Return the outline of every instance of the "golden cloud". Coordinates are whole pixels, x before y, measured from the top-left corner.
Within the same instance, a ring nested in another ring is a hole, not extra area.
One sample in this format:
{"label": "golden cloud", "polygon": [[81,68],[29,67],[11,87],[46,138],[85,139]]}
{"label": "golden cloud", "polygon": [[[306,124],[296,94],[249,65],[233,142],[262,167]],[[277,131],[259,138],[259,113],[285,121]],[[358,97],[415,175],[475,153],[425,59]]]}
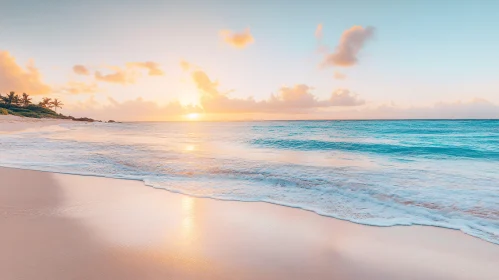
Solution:
{"label": "golden cloud", "polygon": [[97,81],[112,83],[122,84],[122,85],[135,83],[136,79],[135,80],[135,75],[132,75],[126,71],[119,68],[116,68],[115,72],[113,73],[107,74],[103,74],[99,71],[96,71],[94,76]]}
{"label": "golden cloud", "polygon": [[224,94],[219,92],[218,89],[218,82],[214,82],[210,80],[210,79],[205,72],[199,70],[192,73],[192,77],[195,83],[198,88],[203,94],[204,96],[211,97],[216,97],[224,95]]}
{"label": "golden cloud", "polygon": [[267,102],[271,107],[282,110],[286,111],[292,109],[293,111],[298,110],[319,107],[323,107],[323,106],[310,91],[313,89],[308,86],[303,84],[299,84],[292,87],[284,87],[280,88],[278,94],[274,95],[274,93]]}
{"label": "golden cloud", "polygon": [[133,62],[127,63],[127,68],[131,69],[136,68],[143,68],[148,70],[148,75],[151,76],[160,76],[164,75],[164,73],[160,68],[159,64],[155,62],[149,61],[145,62]]}
{"label": "golden cloud", "polygon": [[137,78],[141,76],[140,69],[144,69],[148,71],[147,74],[149,76],[161,76],[165,73],[160,69],[160,65],[158,63],[150,61],[145,62],[130,62],[126,63],[124,68],[115,66],[106,67],[114,72],[108,74],[104,74],[100,71],[96,71],[94,75],[95,79],[102,82],[115,83],[124,85],[129,84],[133,84],[136,82]]}
{"label": "golden cloud", "polygon": [[41,78],[41,75],[32,61],[27,65],[25,69],[18,65],[14,57],[10,55],[10,53],[6,51],[0,51],[0,92],[14,91],[23,92],[33,95],[47,94],[51,91],[51,87],[44,83]]}
{"label": "golden cloud", "polygon": [[316,109],[337,106],[354,106],[363,105],[365,102],[344,88],[333,92],[330,98],[326,100],[318,100],[311,92],[312,88],[303,84],[296,85],[292,87],[284,87],[280,88],[277,94],[272,94],[267,100],[257,101],[251,97],[246,99],[234,98],[229,97],[227,93],[219,91],[218,87],[219,85],[217,81],[212,81],[205,72],[200,70],[192,73],[192,78],[200,92],[200,103],[206,113],[303,113],[312,111]]}
{"label": "golden cloud", "polygon": [[86,75],[86,76],[90,75],[90,72],[85,66],[81,65],[77,65],[73,66],[73,72],[79,75]]}
{"label": "golden cloud", "polygon": [[323,63],[323,66],[333,66],[348,67],[357,64],[358,60],[358,55],[361,50],[364,46],[368,40],[372,38],[374,33],[374,28],[369,26],[365,28],[361,26],[354,26],[347,30],[344,31],[340,39],[340,42],[333,53],[327,55]]}
{"label": "golden cloud", "polygon": [[183,59],[180,63],[181,68],[185,71],[189,71],[192,66],[190,63],[184,60]]}
{"label": "golden cloud", "polygon": [[[100,105],[92,95],[88,100],[71,105],[66,106],[66,112],[74,116],[91,116],[92,118],[106,120],[112,119],[120,121],[147,121],[170,120],[182,120],[184,115],[193,112],[201,112],[201,108],[194,106],[183,106],[178,101],[174,101],[162,106],[153,101],[147,101],[140,97],[133,100],[129,100],[122,102],[117,101],[109,96],[107,105]],[[133,115],[129,113],[133,111]]]}
{"label": "golden cloud", "polygon": [[333,106],[357,106],[365,104],[365,101],[358,98],[358,96],[352,93],[347,89],[336,89],[332,94],[330,98],[329,103]]}
{"label": "golden cloud", "polygon": [[220,31],[220,35],[223,41],[229,45],[236,48],[244,48],[248,45],[254,42],[254,39],[249,29],[247,29],[242,32],[238,33],[233,33],[232,31],[228,30],[224,30]]}
{"label": "golden cloud", "polygon": [[341,72],[337,71],[335,71],[333,75],[334,79],[338,80],[342,80],[346,79],[347,76]]}
{"label": "golden cloud", "polygon": [[[280,119],[284,118],[291,119],[436,119],[441,118],[445,119],[460,118],[485,119],[494,119],[499,118],[499,106],[484,99],[477,98],[470,101],[446,102],[440,102],[428,107],[413,107],[405,108],[391,104],[372,107],[364,107],[360,110],[356,107],[344,107],[336,111],[320,110],[309,112],[305,115],[299,115],[292,112],[266,111],[262,112],[258,111],[257,119]],[[65,106],[65,112],[77,117],[88,116],[98,119],[107,120],[112,119],[122,121],[147,121],[170,120],[182,120],[186,114],[194,112],[201,113],[202,109],[196,106],[184,106],[175,101],[162,106],[152,101],[147,101],[141,98],[120,102],[110,98],[107,105],[102,105],[92,96],[88,100]],[[240,113],[255,113],[255,111],[219,110],[205,110],[206,113],[219,113],[224,115],[218,119],[227,119],[227,115],[232,119],[248,119]],[[231,99],[230,106],[235,104],[241,108],[246,108],[250,105],[264,103],[252,100],[248,101],[244,99]],[[340,93],[332,96],[345,96]],[[130,114],[133,110],[134,114]]]}

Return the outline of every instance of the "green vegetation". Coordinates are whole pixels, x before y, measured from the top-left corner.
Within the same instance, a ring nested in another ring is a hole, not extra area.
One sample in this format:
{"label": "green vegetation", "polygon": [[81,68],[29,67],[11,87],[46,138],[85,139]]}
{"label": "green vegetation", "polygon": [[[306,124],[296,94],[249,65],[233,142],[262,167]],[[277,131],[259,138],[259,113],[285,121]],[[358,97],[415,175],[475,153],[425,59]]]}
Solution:
{"label": "green vegetation", "polygon": [[32,104],[32,99],[28,94],[24,93],[20,96],[14,92],[11,92],[5,95],[0,94],[0,109],[2,110],[2,114],[8,114],[18,116],[34,118],[48,118],[67,119],[71,118],[57,113],[50,108],[56,108],[56,106],[61,109],[62,103],[58,100],[54,106],[53,102],[48,98],[44,98],[45,102],[41,102],[37,105]]}
{"label": "green vegetation", "polygon": [[71,116],[65,116],[56,112],[57,108],[62,108],[63,104],[59,99],[43,98],[42,101],[37,104],[39,105],[32,104],[32,98],[28,94],[24,93],[20,96],[14,92],[11,92],[5,95],[0,94],[0,115],[10,115],[33,118],[43,118],[66,119],[71,119],[77,121],[83,121],[92,122],[95,120],[88,118],[75,118]]}
{"label": "green vegetation", "polygon": [[66,119],[70,118],[56,113],[48,108],[44,108],[40,106],[31,104],[25,107],[18,106],[16,105],[12,105],[7,108],[3,107],[6,105],[0,103],[0,107],[8,112],[8,114],[18,116],[34,118],[51,118]]}

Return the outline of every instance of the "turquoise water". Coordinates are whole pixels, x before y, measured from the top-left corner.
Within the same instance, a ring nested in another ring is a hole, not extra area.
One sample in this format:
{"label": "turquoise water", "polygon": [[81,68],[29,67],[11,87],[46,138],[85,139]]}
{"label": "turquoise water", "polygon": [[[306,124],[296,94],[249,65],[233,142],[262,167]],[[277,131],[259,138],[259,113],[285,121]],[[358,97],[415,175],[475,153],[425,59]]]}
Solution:
{"label": "turquoise water", "polygon": [[146,185],[197,196],[228,200],[261,201],[306,209],[324,215],[375,226],[414,225],[429,225],[456,229],[499,245],[499,120],[457,120],[413,121],[306,121],[226,122],[89,124],[71,123],[34,130],[0,135],[0,165],[5,166],[57,172],[138,180],[144,181]]}

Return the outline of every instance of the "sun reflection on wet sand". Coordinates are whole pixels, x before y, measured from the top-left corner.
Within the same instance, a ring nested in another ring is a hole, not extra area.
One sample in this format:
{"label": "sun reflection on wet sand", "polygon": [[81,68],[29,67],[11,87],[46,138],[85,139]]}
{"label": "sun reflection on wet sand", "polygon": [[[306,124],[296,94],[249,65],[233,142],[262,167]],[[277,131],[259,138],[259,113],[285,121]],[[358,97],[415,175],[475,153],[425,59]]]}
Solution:
{"label": "sun reflection on wet sand", "polygon": [[182,240],[181,244],[185,246],[192,244],[194,235],[195,227],[195,199],[191,197],[187,196],[183,196],[181,199],[182,211],[181,216],[182,214],[182,219],[180,231],[180,239]]}
{"label": "sun reflection on wet sand", "polygon": [[196,150],[196,147],[193,145],[187,145],[185,148],[185,150],[191,152]]}

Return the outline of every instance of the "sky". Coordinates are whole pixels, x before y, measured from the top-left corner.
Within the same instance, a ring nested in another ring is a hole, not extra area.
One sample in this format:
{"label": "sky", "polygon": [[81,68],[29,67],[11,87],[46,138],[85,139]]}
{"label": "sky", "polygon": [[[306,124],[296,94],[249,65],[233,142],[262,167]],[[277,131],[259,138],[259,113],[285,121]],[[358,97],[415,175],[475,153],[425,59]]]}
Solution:
{"label": "sky", "polygon": [[25,92],[33,96],[35,101],[45,97],[62,99],[64,103],[62,114],[128,121],[204,120],[428,118],[499,118],[499,1],[490,0],[378,1],[374,0],[330,1],[237,1],[185,0],[181,1],[141,0],[76,1],[0,0],[0,93]]}

